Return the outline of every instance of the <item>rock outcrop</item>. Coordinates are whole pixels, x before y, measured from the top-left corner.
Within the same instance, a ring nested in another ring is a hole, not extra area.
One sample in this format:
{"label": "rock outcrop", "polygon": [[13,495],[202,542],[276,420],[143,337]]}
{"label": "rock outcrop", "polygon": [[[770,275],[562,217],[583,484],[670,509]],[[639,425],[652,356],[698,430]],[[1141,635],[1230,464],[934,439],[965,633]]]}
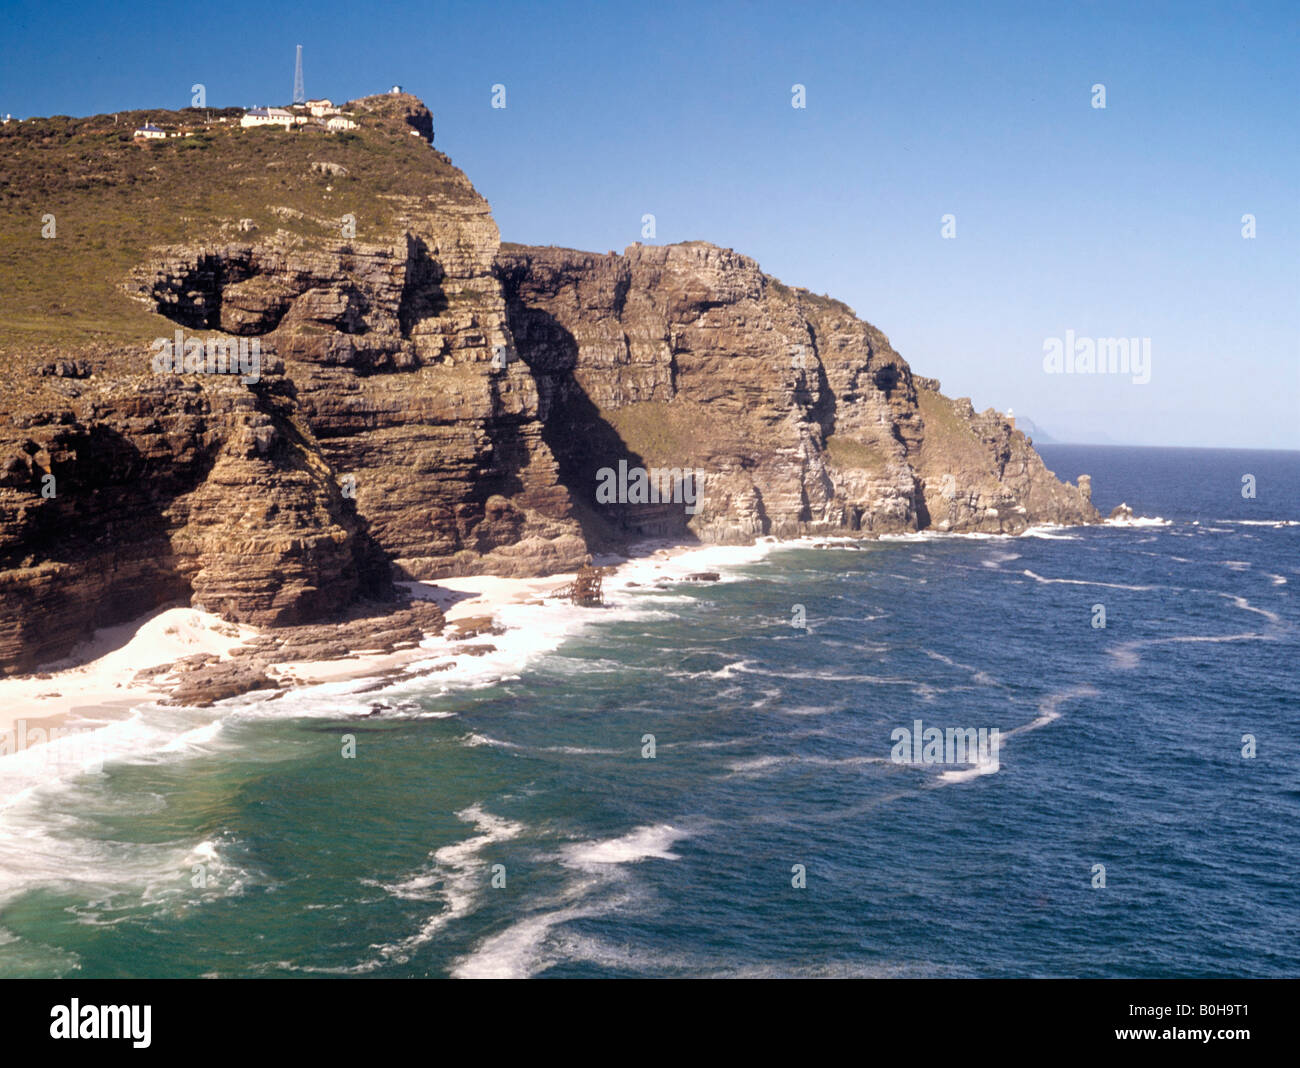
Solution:
{"label": "rock outcrop", "polygon": [[[633,246],[620,256],[505,245],[498,261],[516,347],[537,378],[547,436],[583,513],[598,513],[626,532],[691,534],[705,542],[743,542],[762,535],[866,535],[922,529],[1018,533],[1034,522],[1081,523],[1097,520],[1086,493],[1055,480],[1022,434],[997,412],[975,413],[969,401],[944,399],[934,380],[915,377],[884,335],[839,302],[782,285],[746,257],[702,242],[660,247]],[[700,472],[694,515],[678,503],[601,505],[599,472],[624,466]]]}
{"label": "rock outcrop", "polygon": [[[142,249],[117,268],[85,267],[91,280],[60,293],[61,306],[120,324],[97,343],[59,334],[55,317],[38,345],[4,343],[4,371],[27,386],[0,401],[0,672],[26,671],[63,654],[92,631],[170,602],[189,601],[237,621],[280,627],[344,618],[355,602],[397,601],[393,581],[472,573],[545,574],[577,569],[592,551],[621,548],[647,534],[734,543],[765,535],[870,535],[927,528],[1017,533],[1033,522],[1096,522],[1087,491],[1059,483],[1005,418],[941,396],[936,382],[915,376],[881,333],[839,302],[780,284],[744,255],[703,243],[629,248],[622,256],[502,245],[486,201],[432,144],[432,117],[414,97],[387,96],[354,102],[361,129],[340,139],[211,128],[191,147],[208,153],[208,214],[186,216],[182,244],[173,227],[130,216]],[[94,240],[94,195],[147,182],[179,198],[185,175],[139,163],[140,147],[124,142],[83,178],[84,241]],[[602,479],[619,468],[675,470],[665,501],[602,497]],[[212,342],[258,354],[255,374],[211,373]],[[21,256],[0,258],[0,290],[25,285]],[[177,371],[158,370],[158,344],[181,333]],[[86,138],[113,138],[107,121],[83,120]]]}

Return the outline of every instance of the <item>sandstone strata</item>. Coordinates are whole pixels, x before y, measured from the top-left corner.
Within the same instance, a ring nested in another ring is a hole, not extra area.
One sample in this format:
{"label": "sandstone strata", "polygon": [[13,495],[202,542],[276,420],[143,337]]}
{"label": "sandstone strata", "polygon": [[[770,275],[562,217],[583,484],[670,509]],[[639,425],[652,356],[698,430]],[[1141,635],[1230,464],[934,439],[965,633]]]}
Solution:
{"label": "sandstone strata", "polygon": [[[147,336],[123,344],[41,346],[19,371],[31,392],[6,399],[0,429],[0,671],[25,671],[65,653],[93,630],[182,599],[237,620],[282,628],[342,617],[358,599],[394,599],[393,580],[486,572],[528,576],[573,570],[594,550],[620,548],[648,534],[734,543],[765,535],[859,535],[926,529],[1017,533],[1033,522],[1096,522],[1087,492],[1056,481],[1029,444],[1001,415],[942,397],[935,382],[916,377],[883,335],[841,303],[780,284],[744,255],[703,243],[629,248],[622,256],[502,245],[486,201],[432,144],[432,117],[413,97],[359,100],[361,150],[404,153],[399,185],[375,198],[385,219],[354,238],[337,226],[335,183],[356,182],[373,160],[330,147],[344,162],[318,159],[318,143],[284,141],[283,158],[304,157],[296,182],[316,182],[317,210],[239,199],[248,177],[230,181],[228,212],[195,224],[191,243],[157,245],[114,284],[153,316],[152,333],[257,344],[261,362],[256,382],[235,375],[154,373]],[[595,491],[600,470],[624,463],[700,472],[698,510],[676,504],[601,503]],[[230,683],[214,677],[206,691],[221,694]]]}
{"label": "sandstone strata", "polygon": [[[705,243],[694,242],[664,247],[632,246],[622,256],[506,245],[498,260],[516,346],[536,377],[549,440],[582,511],[599,512],[623,531],[688,533],[706,542],[743,542],[762,535],[866,535],[922,529],[1019,533],[1032,523],[1096,521],[1087,493],[1056,481],[1022,434],[993,410],[977,414],[968,400],[948,401],[935,381],[914,376],[886,337],[840,302],[788,287],[763,274],[753,259]],[[701,471],[699,511],[689,516],[680,505],[630,504],[602,509],[596,495],[599,471],[623,461],[634,466]]]}

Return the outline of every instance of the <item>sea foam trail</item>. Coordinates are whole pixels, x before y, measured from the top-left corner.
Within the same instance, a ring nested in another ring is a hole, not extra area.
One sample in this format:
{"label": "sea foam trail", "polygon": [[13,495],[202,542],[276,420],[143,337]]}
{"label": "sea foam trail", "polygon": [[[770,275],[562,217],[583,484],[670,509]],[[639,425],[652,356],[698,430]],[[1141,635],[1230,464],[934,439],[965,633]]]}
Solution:
{"label": "sea foam trail", "polygon": [[1241,610],[1258,614],[1264,617],[1275,626],[1281,626],[1282,622],[1277,614],[1268,610],[1253,606],[1246,598],[1233,594],[1222,593],[1218,595],[1230,601]]}
{"label": "sea foam trail", "polygon": [[1173,521],[1158,517],[1132,516],[1134,517],[1117,517],[1104,520],[1103,524],[1107,526],[1125,528],[1164,527],[1171,526]]}
{"label": "sea foam trail", "polygon": [[619,837],[568,844],[557,855],[563,866],[576,872],[567,887],[538,910],[484,940],[453,966],[451,973],[456,978],[527,978],[569,955],[551,946],[553,928],[579,918],[602,915],[635,901],[633,889],[626,885],[628,867],[647,860],[678,860],[679,855],[671,851],[672,844],[688,835],[684,830],[665,824],[641,826]]}
{"label": "sea foam trail", "polygon": [[[968,782],[986,775],[996,774],[1001,768],[1000,753],[1010,738],[1045,727],[1062,717],[1062,706],[1069,701],[1098,696],[1100,692],[1090,685],[1081,685],[1047,695],[1038,702],[1038,715],[1032,721],[1000,733],[999,759],[979,760],[973,765],[943,771],[926,782],[922,789],[931,789]],[[842,809],[836,809],[800,818],[801,823],[841,822],[869,815],[872,811],[896,801],[915,797],[914,790],[903,790]],[[732,765],[733,773],[762,774],[783,760],[779,757],[766,757],[750,762],[738,762]],[[871,763],[892,764],[900,771],[916,765],[895,764],[889,758],[873,757],[856,758],[863,764]],[[763,822],[775,821],[777,817],[760,814],[757,818]]]}
{"label": "sea foam trail", "polygon": [[677,854],[670,852],[671,845],[684,836],[684,832],[668,824],[661,824],[640,827],[621,837],[566,846],[560,851],[564,862],[568,866],[586,869],[596,866],[629,863],[651,858],[670,860],[680,859]]}
{"label": "sea foam trail", "polygon": [[1212,644],[1277,640],[1280,634],[1287,629],[1279,615],[1269,610],[1254,606],[1245,598],[1239,595],[1219,592],[1218,596],[1230,601],[1239,609],[1263,616],[1269,624],[1264,630],[1224,635],[1184,635],[1146,639],[1138,639],[1111,646],[1106,651],[1116,662],[1116,666],[1121,670],[1132,670],[1142,662],[1139,650],[1151,646],[1175,644]]}
{"label": "sea foam trail", "polygon": [[730,775],[742,777],[757,777],[781,768],[796,767],[808,767],[830,769],[856,769],[868,764],[890,763],[889,758],[882,756],[860,756],[836,758],[813,756],[783,755],[766,755],[766,756],[734,761],[727,764]]}
{"label": "sea foam trail", "polygon": [[1165,587],[1138,585],[1127,585],[1085,580],[1061,578],[1049,578],[1041,576],[1029,569],[1023,569],[1022,574],[1044,584],[1066,584],[1086,586],[1093,586],[1134,591],[1148,591]]}
{"label": "sea foam trail", "polygon": [[1012,552],[996,552],[989,558],[981,561],[981,566],[988,569],[992,569],[996,570],[1000,568],[1001,564],[1011,562],[1021,558],[1021,554]]}
{"label": "sea foam trail", "polygon": [[491,814],[476,803],[456,813],[458,819],[473,823],[478,833],[458,842],[440,848],[430,854],[431,864],[393,883],[381,883],[367,879],[367,885],[377,886],[393,896],[405,900],[419,901],[440,899],[444,907],[428,918],[415,933],[397,941],[376,946],[379,955],[355,965],[340,967],[286,966],[291,970],[329,974],[366,974],[388,965],[405,963],[423,946],[429,943],[450,923],[475,911],[487,882],[483,852],[492,845],[518,837],[524,829],[522,824]]}
{"label": "sea foam trail", "polygon": [[1000,752],[1012,738],[1048,725],[1059,719],[1062,714],[1061,706],[1067,702],[1100,695],[1098,691],[1087,684],[1050,694],[1039,701],[1037,717],[1030,722],[1000,733],[999,755],[992,759],[980,761],[969,767],[942,772],[934,785],[938,786],[964,782],[986,775],[997,773],[1001,768]]}
{"label": "sea foam trail", "polygon": [[959,662],[941,653],[928,649],[921,650],[929,657],[945,664],[971,673],[972,681],[980,685],[989,685],[993,686],[1000,685],[997,680],[984,671],[972,665]]}
{"label": "sea foam trail", "polygon": [[1300,526],[1300,520],[1288,519],[1263,519],[1241,520],[1221,519],[1210,521],[1218,524],[1248,526],[1270,527],[1278,529],[1289,527]]}

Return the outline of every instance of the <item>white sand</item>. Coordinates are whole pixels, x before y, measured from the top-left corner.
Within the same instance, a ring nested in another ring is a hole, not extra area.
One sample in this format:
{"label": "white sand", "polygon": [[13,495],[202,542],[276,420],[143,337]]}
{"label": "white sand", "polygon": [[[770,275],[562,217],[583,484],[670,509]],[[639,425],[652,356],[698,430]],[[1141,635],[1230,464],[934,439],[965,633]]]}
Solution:
{"label": "white sand", "polygon": [[[188,608],[171,608],[101,631],[64,661],[40,668],[49,678],[29,676],[0,679],[0,730],[12,729],[19,719],[44,726],[102,722],[126,717],[133,706],[163,699],[168,695],[167,673],[136,683],[136,673],[203,652],[228,659],[232,650],[261,633],[257,627],[228,623],[216,615]],[[414,596],[434,600],[444,611],[449,624],[472,617],[496,617],[502,606],[541,601],[574,578],[572,573],[535,578],[510,578],[482,575],[401,584]],[[771,544],[741,547],[696,547],[647,542],[635,547],[634,558],[608,557],[595,559],[596,565],[617,567],[604,583],[607,592],[685,577],[689,572],[760,558]],[[384,675],[439,655],[455,656],[459,640],[492,642],[492,636],[461,639],[452,626],[442,636],[429,637],[417,648],[387,653],[363,653],[333,661],[273,664],[269,673],[289,685],[310,684]]]}
{"label": "white sand", "polygon": [[11,729],[17,720],[52,719],[53,723],[80,719],[100,721],[125,714],[131,705],[164,697],[166,690],[155,681],[135,683],[134,676],[144,669],[171,664],[182,658],[197,654],[228,656],[230,650],[257,634],[256,628],[226,622],[214,614],[178,607],[151,614],[127,623],[96,631],[92,640],[76,648],[66,660],[42,667],[49,678],[28,676],[0,679],[0,729]]}

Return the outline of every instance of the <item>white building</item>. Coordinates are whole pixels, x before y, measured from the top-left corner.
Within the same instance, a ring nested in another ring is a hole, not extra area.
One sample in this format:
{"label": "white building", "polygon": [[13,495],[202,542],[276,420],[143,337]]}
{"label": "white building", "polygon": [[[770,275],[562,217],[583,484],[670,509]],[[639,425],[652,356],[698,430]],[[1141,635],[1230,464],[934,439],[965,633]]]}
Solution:
{"label": "white building", "polygon": [[326,128],[331,132],[338,132],[349,130],[356,129],[358,125],[354,120],[338,115],[329,117],[326,121]]}
{"label": "white building", "polygon": [[324,98],[313,100],[306,100],[305,105],[309,112],[314,117],[322,117],[339,114],[339,109],[335,107],[330,99]]}
{"label": "white building", "polygon": [[167,136],[164,130],[150,123],[146,123],[143,127],[137,128],[134,132],[134,136],[138,138],[153,139],[163,139]]}
{"label": "white building", "polygon": [[241,127],[248,127],[274,125],[282,125],[286,130],[291,128],[294,124],[306,121],[306,116],[295,116],[291,111],[281,108],[253,108],[248,110],[240,120]]}

